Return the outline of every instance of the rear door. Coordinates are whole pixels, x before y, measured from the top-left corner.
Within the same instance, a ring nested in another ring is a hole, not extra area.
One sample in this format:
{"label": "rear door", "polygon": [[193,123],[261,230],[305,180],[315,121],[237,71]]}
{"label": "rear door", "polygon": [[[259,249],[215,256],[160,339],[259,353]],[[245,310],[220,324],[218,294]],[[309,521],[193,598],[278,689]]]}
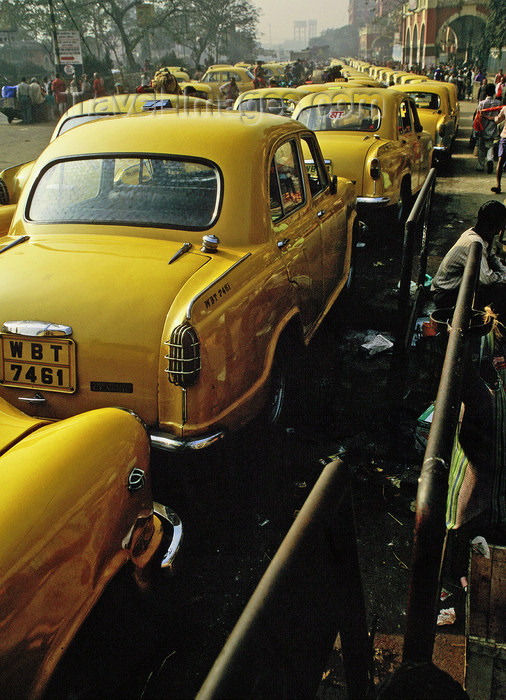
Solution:
{"label": "rear door", "polygon": [[269,180],[270,207],[274,240],[286,268],[290,281],[297,285],[300,302],[300,310],[305,334],[309,331],[317,319],[323,306],[323,275],[321,234],[320,221],[310,195],[306,191],[303,169],[296,138],[292,137],[277,146],[271,158],[268,176]]}

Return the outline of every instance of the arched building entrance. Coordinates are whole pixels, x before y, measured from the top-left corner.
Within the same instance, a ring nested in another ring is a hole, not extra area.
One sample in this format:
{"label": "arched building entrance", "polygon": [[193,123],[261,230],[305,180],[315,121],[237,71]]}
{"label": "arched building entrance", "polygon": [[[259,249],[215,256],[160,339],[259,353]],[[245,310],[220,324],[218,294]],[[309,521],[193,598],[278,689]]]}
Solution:
{"label": "arched building entrance", "polygon": [[426,68],[441,62],[458,63],[475,60],[484,31],[487,14],[486,6],[470,0],[453,0],[443,5],[436,0],[410,0],[403,7],[403,61],[409,65],[418,64]]}

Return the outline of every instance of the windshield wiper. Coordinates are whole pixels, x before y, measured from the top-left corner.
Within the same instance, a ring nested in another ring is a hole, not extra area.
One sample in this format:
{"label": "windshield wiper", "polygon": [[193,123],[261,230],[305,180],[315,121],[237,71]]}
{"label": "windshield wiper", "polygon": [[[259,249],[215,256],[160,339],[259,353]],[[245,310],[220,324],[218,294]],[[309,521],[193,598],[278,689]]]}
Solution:
{"label": "windshield wiper", "polygon": [[168,264],[170,264],[176,260],[189,250],[192,246],[193,245],[189,242],[185,242],[182,246],[174,255],[169,261]]}

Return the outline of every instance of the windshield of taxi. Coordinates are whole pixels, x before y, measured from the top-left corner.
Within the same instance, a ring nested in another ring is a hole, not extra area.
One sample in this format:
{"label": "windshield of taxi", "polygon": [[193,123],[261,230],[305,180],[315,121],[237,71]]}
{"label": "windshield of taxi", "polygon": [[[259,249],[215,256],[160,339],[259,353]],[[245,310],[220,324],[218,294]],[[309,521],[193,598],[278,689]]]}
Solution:
{"label": "windshield of taxi", "polygon": [[374,132],[380,128],[381,120],[381,111],[377,104],[362,101],[351,103],[343,100],[331,104],[327,102],[312,105],[302,110],[296,118],[314,131],[345,131]]}
{"label": "windshield of taxi", "polygon": [[221,188],[221,178],[217,167],[209,162],[152,156],[95,156],[87,158],[59,161],[46,168],[38,179],[30,195],[26,215],[29,220],[42,223],[57,223],[122,224],[149,227],[204,229],[213,224],[218,214]]}
{"label": "windshield of taxi", "polygon": [[418,108],[436,110],[440,108],[441,104],[441,100],[440,96],[436,93],[428,91],[410,91],[409,93],[413,98]]}

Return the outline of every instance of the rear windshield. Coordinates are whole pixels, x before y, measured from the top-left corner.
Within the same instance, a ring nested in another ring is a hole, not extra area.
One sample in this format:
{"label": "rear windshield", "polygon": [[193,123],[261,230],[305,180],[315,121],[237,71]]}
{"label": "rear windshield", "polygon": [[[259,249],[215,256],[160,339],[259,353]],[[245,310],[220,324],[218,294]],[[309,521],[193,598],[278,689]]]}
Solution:
{"label": "rear windshield", "polygon": [[36,183],[31,193],[27,210],[27,218],[32,221],[44,223],[55,223],[124,224],[149,227],[204,229],[213,224],[218,214],[221,188],[219,169],[210,162],[151,156],[105,156],[60,161],[53,164],[46,169]]}
{"label": "rear windshield", "polygon": [[381,123],[381,111],[377,105],[363,102],[350,103],[343,100],[335,103],[322,103],[309,106],[300,112],[296,119],[315,131],[358,131],[369,132],[378,130]]}
{"label": "rear windshield", "polygon": [[425,108],[429,109],[436,110],[440,108],[441,104],[440,96],[436,93],[430,92],[414,91],[409,93],[413,98],[418,108]]}
{"label": "rear windshield", "polygon": [[295,100],[289,98],[273,97],[266,98],[252,98],[246,99],[238,105],[238,111],[250,111],[270,113],[285,116],[291,116],[296,105]]}

